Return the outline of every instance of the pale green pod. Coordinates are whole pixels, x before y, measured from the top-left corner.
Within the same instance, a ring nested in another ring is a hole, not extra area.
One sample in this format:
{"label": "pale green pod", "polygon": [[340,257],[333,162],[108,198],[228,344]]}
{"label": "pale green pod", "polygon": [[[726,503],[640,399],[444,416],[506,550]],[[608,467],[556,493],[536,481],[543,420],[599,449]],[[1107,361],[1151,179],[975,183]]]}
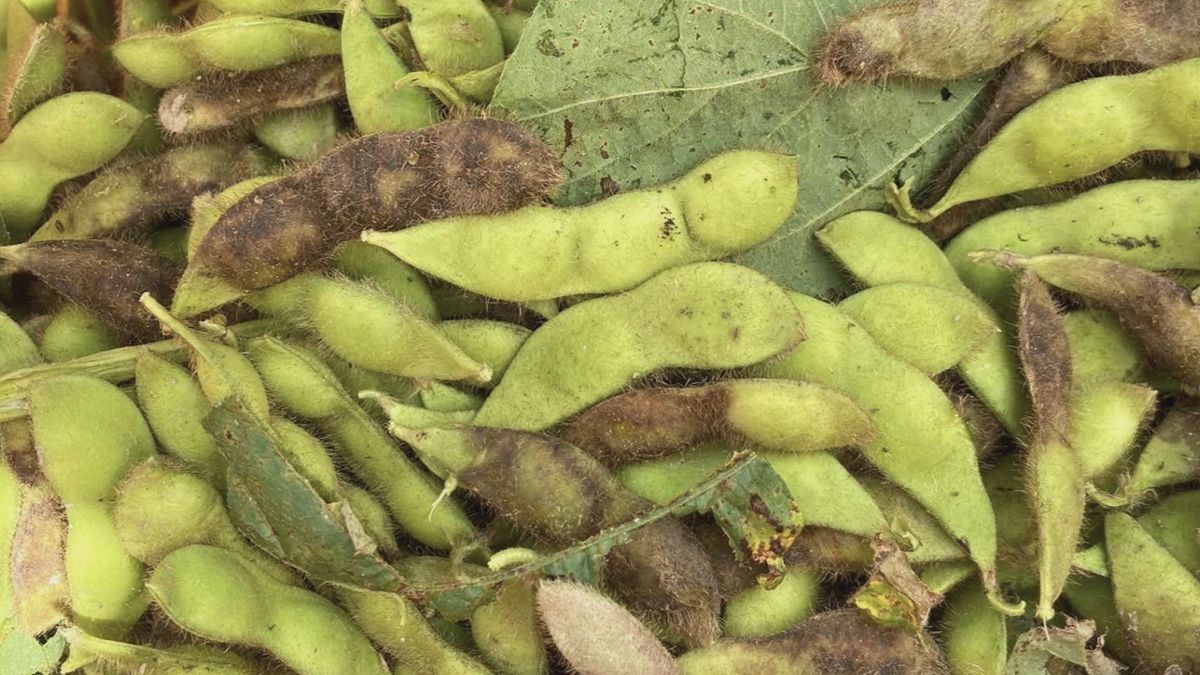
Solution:
{"label": "pale green pod", "polygon": [[1136,341],[1122,328],[1118,319],[1109,312],[1092,309],[1081,309],[1067,313],[1064,318],[1064,325],[1071,351],[1073,383],[1078,386],[1105,380],[1127,382],[1137,381],[1145,370],[1145,357]]}
{"label": "pale green pod", "polygon": [[36,227],[54,188],[60,183],[100,168],[124,149],[145,118],[140,111],[117,98],[93,92],[75,92],[53,98],[29,111],[0,144],[0,213],[4,214],[4,224],[13,240],[22,240]]}
{"label": "pale green pod", "polygon": [[960,276],[964,284],[995,308],[1002,311],[1012,305],[1014,272],[994,265],[980,265],[968,259],[969,252],[987,249],[1007,250],[1026,255],[1069,253],[1096,255],[1155,270],[1200,269],[1200,237],[1187,214],[1200,208],[1200,181],[1130,180],[1101,186],[1062,202],[1004,211],[979,221],[956,236],[945,248],[945,255]]}
{"label": "pale green pod", "polygon": [[610,293],[630,289],[662,271],[692,263],[726,257],[760,243],[776,231],[793,211],[798,192],[796,161],[790,156],[751,151],[730,151],[700,164],[675,182],[657,188],[625,193],[586,206],[567,208],[537,205],[502,214],[445,219],[394,232],[366,232],[362,240],[382,247],[422,271],[488,297],[523,302],[586,294]]}
{"label": "pale green pod", "polygon": [[116,386],[100,379],[81,375],[63,375],[36,381],[29,387],[29,408],[42,471],[64,503],[91,502],[107,498],[129,468],[154,454],[154,440],[144,418],[134,403]]}
{"label": "pale green pod", "polygon": [[976,570],[971,562],[963,560],[935,563],[925,566],[920,571],[920,579],[930,590],[936,593],[945,594],[973,576]]}
{"label": "pale green pod", "polygon": [[942,638],[947,664],[952,675],[1004,675],[1008,652],[1008,642],[1006,618],[991,606],[981,586],[976,582],[959,586],[946,601]]}
{"label": "pale green pod", "polygon": [[1200,580],[1200,540],[1197,535],[1200,530],[1200,491],[1192,490],[1171,495],[1151,507],[1142,515],[1138,517],[1138,524],[1185,568]]}
{"label": "pale green pod", "polygon": [[85,671],[106,675],[113,673],[135,672],[141,675],[257,675],[262,669],[245,657],[222,648],[195,644],[175,645],[167,647],[154,647],[109,640],[90,635],[76,627],[60,627],[58,632],[66,638],[70,648],[67,659],[62,665],[63,672],[72,672],[80,666],[93,668]]}
{"label": "pale green pod", "polygon": [[1071,431],[1068,443],[1076,450],[1084,480],[1097,481],[1111,473],[1133,449],[1138,436],[1153,412],[1157,398],[1156,391],[1145,386],[1114,381],[1098,381],[1089,385],[1074,387],[1071,398]]}
{"label": "pale green pod", "polygon": [[859,482],[878,506],[890,528],[906,548],[905,553],[912,564],[924,564],[964,559],[967,553],[962,546],[947,534],[945,530],[928,511],[901,488],[876,478],[861,478]]}
{"label": "pale green pod", "polygon": [[409,73],[408,68],[384,38],[371,18],[365,5],[361,0],[351,0],[345,4],[341,28],[341,48],[346,87],[346,95],[358,132],[365,134],[389,131],[404,131],[437,123],[440,116],[436,105],[423,88],[414,86],[397,87],[396,82]]}
{"label": "pale green pod", "polygon": [[897,283],[871,287],[839,302],[838,309],[853,319],[883,348],[894,356],[931,376],[949,369],[978,353],[989,339],[1000,332],[993,319],[993,315],[966,294],[933,286],[908,283]]}
{"label": "pale green pod", "polygon": [[67,361],[116,348],[122,345],[123,340],[90,312],[78,304],[69,301],[56,311],[42,330],[38,340],[40,353],[46,362],[53,363]]}
{"label": "pale green pod", "polygon": [[337,108],[329,102],[312,107],[293,110],[283,110],[272,113],[254,123],[254,136],[264,146],[283,158],[300,161],[313,161],[335,146],[338,141]]}
{"label": "pale green pod", "polygon": [[486,675],[490,671],[473,658],[446,643],[431,627],[418,607],[400,594],[345,588],[339,590],[338,597],[361,629],[389,655],[395,659],[396,667],[393,673],[443,673],[447,675]]}
{"label": "pale green pod", "polygon": [[1046,441],[1037,443],[1027,456],[1026,468],[1029,499],[1037,522],[1039,597],[1036,616],[1045,622],[1054,617],[1053,606],[1066,582],[1082,527],[1086,500],[1084,480],[1078,454],[1073,447],[1061,442]]}
{"label": "pale green pod", "polygon": [[[819,452],[799,454],[776,452],[756,452],[760,457],[768,461],[787,486],[799,512],[807,525],[830,528],[868,538],[888,529],[887,520],[870,494],[831,454]],[[675,456],[626,465],[615,470],[614,475],[629,490],[658,505],[665,505],[719,470],[731,458],[732,450],[722,444],[705,444]]]}
{"label": "pale green pod", "polygon": [[[340,12],[344,10],[342,0],[207,0],[215,9],[226,14],[249,14],[269,16],[297,16]],[[403,12],[393,0],[364,0],[365,10],[375,17],[390,17],[399,15]]]}
{"label": "pale green pod", "polygon": [[60,28],[50,23],[41,23],[26,38],[23,45],[12,45],[6,67],[3,96],[0,100],[0,136],[5,135],[20,118],[33,107],[51,97],[62,88],[66,76],[68,56],[65,36]]}
{"label": "pale green pod", "polygon": [[150,566],[156,565],[172,551],[194,544],[205,544],[219,547],[243,557],[271,577],[285,584],[296,584],[297,576],[291,570],[245,540],[237,530],[228,514],[221,494],[209,482],[156,460],[151,459],[133,468],[119,485],[112,507],[112,516],[116,533],[125,550],[136,559]]}
{"label": "pale green pod", "polygon": [[472,525],[454,499],[440,499],[441,485],[408,458],[379,424],[369,416],[345,390],[332,370],[315,353],[272,337],[264,337],[250,343],[249,351],[275,401],[291,413],[314,421],[335,444],[338,457],[368,489],[381,498],[396,521],[405,532],[422,543],[438,549],[448,549],[455,542],[468,540],[474,533]]}
{"label": "pale green pod", "polygon": [[781,633],[814,615],[821,596],[820,584],[823,574],[812,569],[790,565],[779,586],[771,589],[755,586],[739,593],[726,601],[723,611],[723,637],[763,637]]}
{"label": "pale green pod", "polygon": [[276,582],[240,558],[221,549],[199,545],[176,550],[161,561],[145,584],[155,601],[172,621],[187,631],[209,640],[264,649],[301,675],[325,675],[343,672],[366,675],[387,673],[383,662],[367,638],[344,612],[327,600],[312,592]]}
{"label": "pale green pod", "polygon": [[395,557],[399,552],[399,546],[395,537],[395,524],[385,505],[380,502],[373,494],[362,488],[351,484],[342,484],[340,488],[344,498],[350,505],[351,509],[360,522],[364,530],[385,554]]}
{"label": "pale green pod", "polygon": [[448,385],[438,382],[432,382],[419,385],[417,392],[422,406],[431,411],[442,413],[471,412],[476,412],[483,406],[484,398],[476,394]]}
{"label": "pale green pod", "polygon": [[733,368],[757,363],[784,351],[802,337],[801,319],[785,292],[765,277],[747,268],[725,263],[697,263],[663,272],[628,293],[580,302],[553,318],[531,335],[477,415],[475,424],[527,430],[545,429],[653,371],[669,367],[706,368]]}
{"label": "pale green pod", "polygon": [[404,0],[397,3],[409,11],[411,15],[409,30],[412,41],[426,69],[439,76],[447,78],[468,72],[482,70],[498,63],[504,59],[503,41],[498,27],[481,0]]}
{"label": "pale green pod", "polygon": [[[339,53],[340,37],[337,30],[313,23],[281,18],[234,15],[214,19],[182,32],[156,31],[137,34],[118,41],[112,48],[113,56],[125,70],[140,80],[155,87],[166,88],[182,83],[205,71],[222,70],[245,71],[263,70],[302,59]],[[246,45],[253,45],[255,49],[246,49]]]}
{"label": "pale green pod", "polygon": [[1200,475],[1200,410],[1193,401],[1184,400],[1176,403],[1156,429],[1139,456],[1127,489],[1132,494],[1196,480]]}
{"label": "pale green pod", "polygon": [[529,18],[529,12],[513,6],[497,7],[490,4],[487,8],[500,31],[506,54],[510,54],[516,49]]}
{"label": "pale green pod", "polygon": [[32,236],[30,240],[96,238],[143,231],[172,215],[182,215],[190,207],[193,197],[227,187],[239,180],[263,172],[266,168],[266,159],[260,151],[245,146],[211,143],[173,148],[163,153],[104,171],[59,206]]}
{"label": "pale green pod", "polygon": [[354,280],[370,283],[389,293],[397,300],[406,304],[424,318],[435,322],[440,316],[426,280],[415,269],[381,249],[361,241],[351,241],[340,245],[335,251],[330,264],[333,268]]}
{"label": "pale green pod", "polygon": [[493,381],[500,381],[513,359],[531,333],[530,329],[514,324],[497,321],[464,319],[440,322],[439,326],[449,339],[471,358],[488,366],[493,371]]}
{"label": "pale green pod", "polygon": [[180,459],[215,486],[224,482],[225,465],[215,442],[202,426],[202,419],[209,413],[210,405],[199,385],[189,371],[147,350],[138,356],[135,365],[135,377],[138,402],[160,447],[168,453]]}
{"label": "pale green pod", "polygon": [[837,389],[872,413],[877,428],[876,438],[861,448],[862,455],[892,481],[907,491],[967,548],[972,560],[979,566],[990,594],[995,590],[996,527],[994,514],[984,489],[969,432],[946,395],[922,373],[886,353],[859,326],[835,308],[804,295],[790,295],[804,317],[810,337],[782,359],[757,368],[762,375],[810,381]]}
{"label": "pale green pod", "polygon": [[330,504],[342,499],[341,488],[333,462],[324,444],[300,426],[284,418],[272,417],[271,428],[278,437],[280,450],[292,466],[312,487],[322,499]]}
{"label": "pale green pod", "polygon": [[1121,616],[1132,647],[1144,667],[1159,672],[1176,665],[1183,673],[1200,669],[1200,641],[1195,631],[1200,624],[1200,581],[1158,543],[1131,517],[1123,513],[1111,512],[1105,517],[1105,539],[1116,606]]}
{"label": "pale green pod", "polygon": [[[0,560],[12,560],[14,539],[21,523],[23,509],[21,487],[21,482],[7,460],[0,463]],[[15,591],[12,575],[4,572],[0,577],[0,616],[11,617],[15,615],[16,609]],[[0,12],[4,9],[0,2]]]}
{"label": "pale green pod", "polygon": [[260,420],[265,422],[269,416],[269,403],[265,387],[250,360],[237,349],[207,338],[174,317],[148,294],[143,294],[140,301],[161,324],[185,342],[192,358],[192,365],[202,391],[212,404],[216,405],[228,398],[233,397],[237,399]]}
{"label": "pale green pod", "polygon": [[532,580],[515,579],[500,586],[494,600],[477,608],[471,616],[471,631],[475,642],[483,657],[495,671],[504,675],[538,675],[549,672],[549,663],[541,627],[539,623],[534,589],[536,582]]}
{"label": "pale green pod", "polygon": [[0,375],[6,374],[12,371],[35,366],[43,361],[36,345],[20,325],[14,321],[5,313],[0,310]]}
{"label": "pale green pod", "polygon": [[1200,150],[1200,131],[1189,111],[1200,104],[1200,59],[1193,59],[1134,74],[1096,78],[1069,85],[1045,96],[1013,117],[965,168],[942,197],[927,209],[916,209],[909,203],[906,184],[892,196],[902,217],[919,222],[927,221],[955,205],[1083,178],[1113,165],[1140,151],[1193,152]]}
{"label": "pale green pod", "polygon": [[371,398],[381,405],[390,423],[400,427],[411,428],[437,427],[452,426],[459,424],[469,424],[474,417],[474,411],[464,411],[444,412],[434,411],[415,405],[404,404],[378,392],[370,391],[364,391],[359,394],[360,398]]}
{"label": "pale green pod", "polygon": [[[955,271],[935,242],[919,230],[882,213],[854,212],[835,220],[816,233],[817,239],[858,281],[867,286],[906,282],[932,285],[949,290],[967,292]],[[993,313],[992,323],[1004,332],[994,333],[980,351],[959,365],[959,372],[979,399],[992,410],[1014,437],[1023,438],[1028,404],[1010,327]]]}
{"label": "pale green pod", "polygon": [[80,501],[66,505],[68,532],[64,561],[67,577],[73,623],[94,635],[112,639],[124,637],[148,607],[149,599],[143,587],[144,570],[141,564],[126,552],[119,539],[107,504],[91,501]]}
{"label": "pale green pod", "polygon": [[482,383],[491,379],[491,368],[472,359],[458,347],[434,324],[423,318],[411,308],[374,287],[345,279],[317,277],[308,285],[303,312],[311,329],[329,349],[340,357],[368,369],[410,377],[450,380],[465,380]]}

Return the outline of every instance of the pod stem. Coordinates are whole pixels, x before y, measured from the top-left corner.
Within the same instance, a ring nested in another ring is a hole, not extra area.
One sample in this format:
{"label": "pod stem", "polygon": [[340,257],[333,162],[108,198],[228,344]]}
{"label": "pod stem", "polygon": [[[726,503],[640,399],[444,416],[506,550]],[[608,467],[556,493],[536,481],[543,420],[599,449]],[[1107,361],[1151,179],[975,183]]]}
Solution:
{"label": "pod stem", "polygon": [[911,180],[905,180],[898,184],[889,181],[885,187],[885,199],[895,210],[900,219],[912,223],[927,223],[933,220],[937,214],[930,211],[916,208],[912,203],[910,194],[911,186]]}

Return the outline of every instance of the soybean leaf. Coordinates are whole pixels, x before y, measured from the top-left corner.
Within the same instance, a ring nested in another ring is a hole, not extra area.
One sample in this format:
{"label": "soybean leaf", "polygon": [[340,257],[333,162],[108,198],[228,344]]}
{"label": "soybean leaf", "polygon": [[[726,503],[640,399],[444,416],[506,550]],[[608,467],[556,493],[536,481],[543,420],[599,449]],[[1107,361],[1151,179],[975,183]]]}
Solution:
{"label": "soybean leaf", "polygon": [[1063,662],[1082,667],[1084,672],[1090,675],[1117,675],[1121,670],[1117,663],[1108,658],[1098,649],[1088,649],[1088,643],[1095,632],[1095,623],[1087,620],[1076,622],[1068,618],[1066,627],[1060,628],[1035,627],[1019,637],[1008,660],[1004,675],[1039,675],[1058,671],[1050,664]]}
{"label": "soybean leaf", "polygon": [[0,639],[0,675],[32,675],[55,672],[65,650],[66,644],[62,636],[56,633],[41,642],[17,630],[6,629]]}
{"label": "soybean leaf", "polygon": [[[204,421],[204,426],[214,438],[234,480],[229,483],[236,491],[239,518],[254,513],[250,523],[239,522],[239,526],[252,533],[256,542],[267,544],[268,551],[314,578],[377,590],[392,590],[400,583],[398,573],[378,556],[371,542],[363,542],[361,528],[343,502],[333,504],[325,503],[304,477],[295,470],[278,447],[276,438],[234,397],[229,397],[214,408]],[[248,510],[239,507],[252,504]]]}
{"label": "soybean leaf", "polygon": [[398,592],[417,602],[431,606],[446,619],[453,621],[468,618],[474,608],[486,601],[500,584],[511,579],[533,576],[566,577],[587,584],[597,584],[604,558],[613,548],[629,541],[634,532],[665,517],[704,512],[720,513],[720,522],[731,527],[725,531],[732,541],[774,541],[772,549],[781,557],[791,543],[791,537],[781,535],[794,526],[794,521],[779,520],[778,529],[771,530],[769,523],[783,515],[794,514],[795,508],[782,480],[765,461],[749,452],[735,456],[727,465],[668,504],[654,509],[630,521],[603,531],[570,547],[490,574],[448,582],[402,584]]}
{"label": "soybean leaf", "polygon": [[970,119],[983,83],[979,78],[945,85],[895,82],[880,86],[859,85],[833,90],[818,86],[810,73],[818,41],[835,19],[856,9],[862,0],[633,0],[605,3],[541,0],[494,94],[493,109],[541,134],[552,147],[560,148],[568,177],[560,202],[574,205],[613,191],[648,187],[677,177],[702,160],[727,149],[748,147],[795,154],[800,164],[800,201],[792,217],[772,239],[737,258],[793,289],[818,295],[843,285],[831,262],[818,252],[809,234],[828,220],[852,210],[882,208],[882,185],[900,174],[928,178],[953,148]]}

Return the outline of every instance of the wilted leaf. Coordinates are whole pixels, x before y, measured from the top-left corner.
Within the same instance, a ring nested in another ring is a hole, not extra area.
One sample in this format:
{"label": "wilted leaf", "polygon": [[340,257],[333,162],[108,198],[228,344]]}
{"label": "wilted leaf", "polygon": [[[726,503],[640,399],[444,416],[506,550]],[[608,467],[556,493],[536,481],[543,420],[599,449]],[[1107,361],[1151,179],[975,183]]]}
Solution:
{"label": "wilted leaf", "polygon": [[[743,453],[734,457],[729,464],[670,503],[652,510],[630,521],[603,531],[570,547],[494,573],[452,582],[434,583],[405,583],[396,591],[419,603],[429,605],[449,621],[467,619],[475,607],[488,599],[496,587],[510,579],[533,576],[566,577],[586,584],[597,585],[605,556],[615,547],[628,542],[634,532],[666,517],[708,511],[721,511],[727,521],[733,523],[764,522],[759,515],[729,499],[730,495],[767,494],[773,508],[780,508],[778,491],[783,483],[767,462],[750,453]],[[754,531],[763,542],[783,539],[761,527]],[[789,506],[784,513],[795,513],[784,486],[782,498],[786,499]]]}
{"label": "wilted leaf", "polygon": [[874,554],[874,568],[868,582],[851,598],[854,604],[868,613],[879,624],[893,628],[901,628],[918,635],[928,621],[930,612],[942,601],[943,596],[929,588],[912,568],[906,556],[894,542],[877,535],[871,543]]}
{"label": "wilted leaf", "polygon": [[1082,667],[1090,675],[1117,675],[1121,669],[1117,663],[1106,657],[1098,650],[1088,649],[1088,643],[1095,632],[1095,624],[1091,621],[1076,622],[1068,618],[1065,628],[1050,628],[1036,627],[1020,636],[1009,657],[1004,675],[1043,675],[1048,672],[1052,672],[1048,666],[1056,660]]}
{"label": "wilted leaf", "polygon": [[801,194],[795,214],[774,238],[739,258],[795,290],[819,294],[843,284],[829,261],[819,255],[809,236],[816,227],[845,212],[883,207],[882,185],[900,173],[927,178],[955,146],[971,115],[982,84],[979,79],[942,85],[895,82],[880,86],[852,86],[836,90],[818,88],[811,74],[816,44],[831,23],[863,3],[852,0],[638,0],[605,3],[542,0],[496,90],[492,107],[541,134],[553,148],[560,148],[568,176],[561,202],[574,205],[610,192],[651,186],[677,177],[702,160],[727,149],[747,147],[796,154],[800,160]]}

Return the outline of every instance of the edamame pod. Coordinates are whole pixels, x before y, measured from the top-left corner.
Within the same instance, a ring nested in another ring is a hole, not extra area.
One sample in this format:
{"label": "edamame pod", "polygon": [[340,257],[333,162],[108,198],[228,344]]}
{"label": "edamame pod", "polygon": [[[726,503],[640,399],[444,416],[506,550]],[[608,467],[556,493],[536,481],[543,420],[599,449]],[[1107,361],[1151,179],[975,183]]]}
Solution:
{"label": "edamame pod", "polygon": [[597,404],[572,420],[562,433],[564,439],[611,467],[679,452],[704,441],[719,441],[733,446],[752,445],[768,450],[810,452],[860,445],[875,435],[871,418],[853,402],[836,391],[808,383],[758,379],[727,380],[702,387],[644,389],[622,394]]}
{"label": "edamame pod", "polygon": [[25,40],[23,45],[13,45],[8,55],[3,93],[0,97],[0,137],[5,136],[26,112],[38,104],[48,99],[60,90],[66,78],[68,56],[65,36],[59,27],[51,23],[43,23],[37,25]]}
{"label": "edamame pod", "polygon": [[111,330],[92,313],[75,303],[67,301],[49,317],[45,325],[41,327],[37,338],[39,351],[47,363],[59,363],[121,347],[124,342],[115,332]]}
{"label": "edamame pod", "polygon": [[409,73],[408,68],[380,33],[362,0],[351,0],[345,4],[341,29],[342,59],[345,77],[347,98],[358,132],[365,134],[389,131],[402,131],[431,125],[439,120],[438,109],[425,90],[415,86],[396,87],[397,81]]}
{"label": "edamame pod", "polygon": [[282,158],[300,161],[313,161],[337,145],[339,132],[336,106],[330,102],[307,108],[274,112],[257,121],[254,126],[255,138],[266,147]]}
{"label": "edamame pod", "polygon": [[1200,477],[1200,410],[1194,400],[1186,399],[1177,402],[1158,426],[1143,449],[1135,467],[1127,489],[1133,495],[1148,490],[1188,482]]}
{"label": "edamame pod", "polygon": [[673,183],[658,188],[621,194],[586,206],[570,208],[535,205],[507,213],[447,219],[392,233],[365,232],[362,240],[384,248],[420,270],[471,291],[502,300],[526,302],[584,294],[610,293],[627,290],[664,270],[696,262],[726,257],[763,241],[782,225],[794,208],[798,190],[796,162],[792,157],[755,151],[730,151],[704,162]]}
{"label": "edamame pod", "polygon": [[947,662],[953,675],[1004,675],[1008,654],[1008,643],[1006,619],[991,607],[983,590],[976,581],[956,589],[946,601],[945,630],[942,638]]}
{"label": "edamame pod", "polygon": [[543,430],[630,384],[637,377],[665,367],[730,368],[750,365],[768,359],[795,344],[802,335],[800,316],[783,290],[757,272],[728,263],[698,263],[665,271],[625,294],[584,301],[557,315],[531,335],[477,415],[475,424],[526,430]]}
{"label": "edamame pod", "polygon": [[182,460],[213,485],[220,485],[224,482],[225,466],[215,442],[202,426],[202,419],[209,413],[210,405],[199,384],[187,370],[149,351],[139,354],[135,364],[135,379],[138,402],[160,447],[168,453]]}

